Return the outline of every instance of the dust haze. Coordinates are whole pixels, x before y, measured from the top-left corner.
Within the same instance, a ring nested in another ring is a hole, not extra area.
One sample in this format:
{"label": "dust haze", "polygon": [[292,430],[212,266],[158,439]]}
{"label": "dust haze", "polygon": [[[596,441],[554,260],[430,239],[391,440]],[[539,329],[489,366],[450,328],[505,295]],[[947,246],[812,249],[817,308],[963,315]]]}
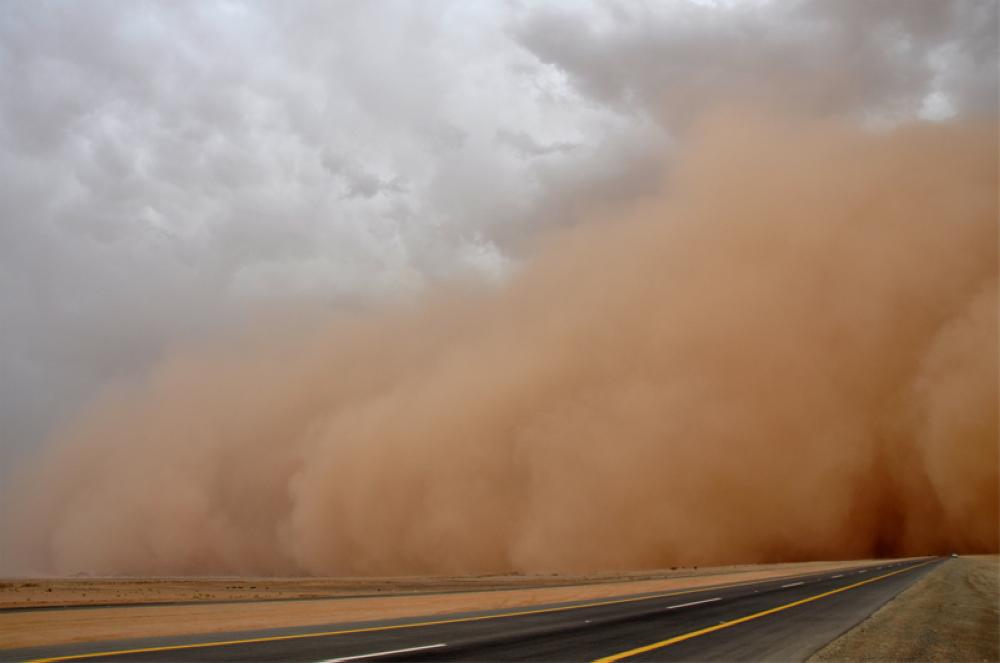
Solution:
{"label": "dust haze", "polygon": [[984,551],[998,549],[997,132],[988,122],[917,123],[874,132],[843,122],[730,111],[699,122],[679,149],[665,192],[549,235],[525,268],[500,288],[440,287],[408,305],[332,318],[314,314],[200,347],[174,347],[142,382],[106,392],[51,440],[46,455],[10,489],[7,564],[22,572],[121,574],[387,574],[568,571]]}

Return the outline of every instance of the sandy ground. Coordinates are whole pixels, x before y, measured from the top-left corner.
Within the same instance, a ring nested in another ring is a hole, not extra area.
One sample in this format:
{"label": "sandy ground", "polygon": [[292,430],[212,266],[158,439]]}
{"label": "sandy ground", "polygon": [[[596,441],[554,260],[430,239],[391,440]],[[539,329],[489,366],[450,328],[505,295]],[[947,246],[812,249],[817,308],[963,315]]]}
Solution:
{"label": "sandy ground", "polygon": [[[72,608],[44,610],[0,610],[0,649],[141,637],[208,633],[400,618],[477,610],[490,610],[646,592],[677,591],[718,584],[743,582],[881,562],[818,562],[756,566],[752,565],[679,570],[641,574],[606,574],[588,577],[528,576],[461,578],[346,579],[165,579],[161,580],[117,579],[10,580],[2,591],[6,607],[66,602],[139,602],[202,599],[202,604]],[[260,601],[255,598],[339,595],[337,599]],[[396,595],[357,597],[358,593],[372,594],[372,588]],[[207,601],[237,598],[250,599],[235,603],[212,603]]]}
{"label": "sandy ground", "polygon": [[[622,573],[607,573],[587,575],[490,575],[451,577],[433,576],[346,578],[288,577],[214,577],[144,578],[122,577],[30,578],[0,578],[0,609],[26,607],[93,605],[115,605],[133,603],[163,603],[185,601],[241,601],[359,596],[408,593],[447,592],[566,586],[584,584],[610,583],[736,573],[759,570],[757,564],[704,568],[679,568]],[[768,569],[808,568],[808,564],[769,564]]]}
{"label": "sandy ground", "polygon": [[1000,555],[963,557],[949,560],[903,592],[863,622],[813,656],[809,662],[844,661],[911,661],[934,662],[1000,661]]}

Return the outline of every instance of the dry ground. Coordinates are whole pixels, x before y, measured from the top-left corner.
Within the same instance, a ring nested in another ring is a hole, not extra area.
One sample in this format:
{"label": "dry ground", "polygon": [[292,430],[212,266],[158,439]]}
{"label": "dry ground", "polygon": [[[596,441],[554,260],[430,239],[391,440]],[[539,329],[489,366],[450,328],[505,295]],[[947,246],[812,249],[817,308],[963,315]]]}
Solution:
{"label": "dry ground", "polygon": [[933,662],[1000,661],[1000,555],[962,557],[950,559],[903,592],[859,625],[815,654],[809,662],[848,661],[910,661]]}
{"label": "dry ground", "polygon": [[[223,632],[397,618],[478,610],[488,610],[647,592],[678,591],[717,584],[735,583],[881,562],[816,562],[793,564],[731,566],[638,574],[603,574],[589,577],[527,576],[459,578],[348,579],[180,579],[146,580],[138,579],[12,580],[0,593],[8,609],[0,611],[0,649],[141,637]],[[9,610],[10,606],[73,601],[84,603],[156,602],[201,599],[194,605],[139,605],[123,607],[88,607],[45,610]],[[291,600],[263,601],[254,598],[333,596],[341,597],[304,601]],[[240,598],[249,599],[232,603],[214,603],[210,600]],[[393,596],[370,596],[380,590]]]}
{"label": "dry ground", "polygon": [[[136,603],[167,603],[197,601],[247,601],[304,598],[336,598],[385,594],[470,591],[567,586],[585,584],[615,583],[645,580],[739,573],[760,570],[758,565],[680,568],[624,573],[606,573],[587,575],[487,575],[454,577],[432,576],[348,578],[324,577],[205,577],[147,578],[125,577],[23,578],[0,578],[0,609],[27,607],[93,605],[116,605]],[[809,568],[811,563],[768,565],[773,570]]]}

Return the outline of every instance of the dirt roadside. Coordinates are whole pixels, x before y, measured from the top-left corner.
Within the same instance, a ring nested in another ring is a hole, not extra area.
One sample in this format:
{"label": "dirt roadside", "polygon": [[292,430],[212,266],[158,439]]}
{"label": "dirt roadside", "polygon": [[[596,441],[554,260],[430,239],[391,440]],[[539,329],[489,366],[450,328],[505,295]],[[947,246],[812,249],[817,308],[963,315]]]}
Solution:
{"label": "dirt roadside", "polygon": [[[713,567],[689,567],[631,572],[613,572],[585,575],[550,574],[538,575],[419,576],[401,577],[171,577],[151,578],[129,577],[4,578],[0,578],[0,610],[54,606],[115,605],[145,603],[281,600],[305,598],[333,598],[439,592],[487,591],[526,588],[554,587],[735,574],[760,570],[760,565],[733,565]],[[823,565],[829,562],[767,565],[768,570],[807,569],[816,564]]]}
{"label": "dirt roadside", "polygon": [[[598,576],[597,584],[548,587],[505,586],[506,591],[467,591],[459,593],[427,593],[443,585],[428,583],[425,592],[407,595],[325,599],[305,601],[245,601],[237,603],[208,603],[189,605],[151,605],[123,607],[88,607],[44,610],[0,611],[0,649],[181,634],[198,634],[400,618],[478,610],[490,610],[649,592],[681,591],[712,585],[753,581],[855,566],[864,566],[885,563],[880,561],[828,562],[709,568],[680,571],[676,577],[622,581],[605,580],[615,576]],[[302,582],[326,582],[329,590],[334,581],[317,579]],[[42,582],[38,581],[32,590],[45,592]],[[519,582],[526,583],[533,579],[521,577]],[[186,583],[216,582],[187,580]]]}
{"label": "dirt roadside", "polygon": [[810,663],[841,661],[906,661],[939,662],[1000,661],[1000,555],[962,557],[950,559],[901,593],[856,627],[832,642],[809,659]]}

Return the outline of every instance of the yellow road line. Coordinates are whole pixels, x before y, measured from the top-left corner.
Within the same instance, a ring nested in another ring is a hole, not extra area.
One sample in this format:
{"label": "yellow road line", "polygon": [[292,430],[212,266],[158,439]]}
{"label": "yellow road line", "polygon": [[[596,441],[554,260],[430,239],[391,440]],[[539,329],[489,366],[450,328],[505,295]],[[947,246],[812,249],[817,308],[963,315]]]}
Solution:
{"label": "yellow road line", "polygon": [[246,644],[363,633],[476,621],[558,612],[586,608],[628,603],[751,585],[773,580],[769,579],[694,588],[686,590],[628,598],[593,602],[569,606],[529,610],[507,613],[399,624],[395,625],[366,627],[343,630],[275,636],[269,636],[220,641],[105,651],[36,659],[32,659],[27,663],[52,663],[110,656],[182,650],[242,644]]}
{"label": "yellow road line", "polygon": [[897,574],[913,570],[935,561],[932,559],[917,565],[894,571],[843,587],[782,605],[712,626],[672,637],[668,639],[601,658],[594,661],[594,663],[610,663],[665,647],[743,623],[843,592],[884,579]]}
{"label": "yellow road line", "polygon": [[274,636],[269,636],[221,641],[104,651],[36,659],[32,659],[27,663],[54,663],[64,661],[83,660],[91,658],[203,648],[243,644],[247,644],[364,633],[477,621],[559,612],[571,610],[621,604],[723,589],[727,589],[779,580],[783,578],[777,577],[772,579],[740,582],[721,585],[699,587],[680,591],[636,597],[593,602],[569,606],[529,610],[507,613],[399,624],[395,625],[366,627],[353,629]]}

